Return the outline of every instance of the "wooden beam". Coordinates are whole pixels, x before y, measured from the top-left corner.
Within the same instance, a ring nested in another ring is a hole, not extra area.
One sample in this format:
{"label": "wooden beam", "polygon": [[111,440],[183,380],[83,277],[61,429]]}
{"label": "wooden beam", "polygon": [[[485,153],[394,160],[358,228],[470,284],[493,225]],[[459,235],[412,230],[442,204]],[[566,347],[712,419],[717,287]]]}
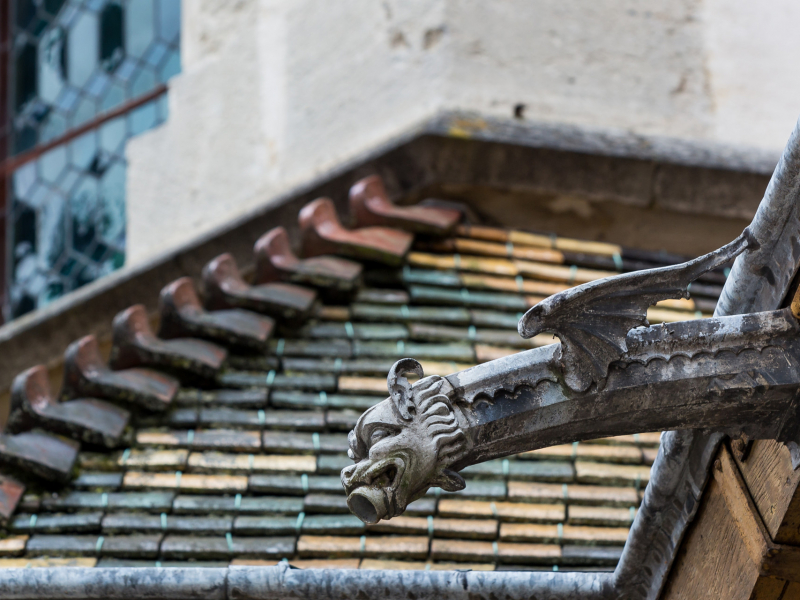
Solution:
{"label": "wooden beam", "polygon": [[752,499],[747,489],[740,473],[734,461],[726,447],[722,445],[717,459],[714,464],[713,475],[715,480],[719,484],[729,512],[733,518],[750,555],[754,563],[761,564],[765,557],[774,552],[775,547]]}
{"label": "wooden beam", "polygon": [[800,470],[795,471],[792,467],[789,451],[784,444],[771,440],[755,440],[748,457],[745,461],[736,460],[745,483],[772,539],[778,543],[785,544],[800,545],[800,494],[797,489],[800,484]]}

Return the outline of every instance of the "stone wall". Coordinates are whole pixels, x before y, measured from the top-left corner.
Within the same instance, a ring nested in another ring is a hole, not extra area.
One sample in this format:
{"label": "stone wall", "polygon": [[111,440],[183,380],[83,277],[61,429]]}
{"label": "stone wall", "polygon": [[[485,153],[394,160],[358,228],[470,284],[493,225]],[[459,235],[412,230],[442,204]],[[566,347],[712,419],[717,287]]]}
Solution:
{"label": "stone wall", "polygon": [[191,0],[183,5],[182,73],[170,82],[168,123],[129,142],[128,265],[133,265],[185,243],[266,203],[286,190],[394,140],[443,111],[469,111],[493,117],[559,123],[766,150],[778,155],[800,111],[800,39],[792,30],[800,15],[800,4],[787,0],[774,0],[767,6],[745,0],[494,0],[350,0],[341,3],[318,0]]}

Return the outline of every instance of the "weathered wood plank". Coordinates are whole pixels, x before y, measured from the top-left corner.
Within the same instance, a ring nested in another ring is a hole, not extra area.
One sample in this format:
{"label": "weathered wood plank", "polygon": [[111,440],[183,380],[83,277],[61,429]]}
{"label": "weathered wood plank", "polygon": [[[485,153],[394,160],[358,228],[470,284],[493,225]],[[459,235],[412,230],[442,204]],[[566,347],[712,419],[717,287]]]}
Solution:
{"label": "weathered wood plank", "polygon": [[727,448],[723,445],[714,464],[713,477],[720,487],[730,514],[733,518],[750,555],[754,563],[759,564],[773,550],[774,546],[736,465]]}
{"label": "weathered wood plank", "polygon": [[719,483],[713,478],[708,486],[694,522],[687,533],[671,571],[662,596],[663,600],[692,599],[698,598],[728,600],[749,599],[759,575],[759,568],[752,560],[738,528],[728,509]]}
{"label": "weathered wood plank", "polygon": [[800,478],[800,470],[793,471],[789,452],[784,444],[770,440],[756,440],[745,462],[737,461],[744,480],[772,539],[777,543],[800,544],[800,496],[796,493]]}

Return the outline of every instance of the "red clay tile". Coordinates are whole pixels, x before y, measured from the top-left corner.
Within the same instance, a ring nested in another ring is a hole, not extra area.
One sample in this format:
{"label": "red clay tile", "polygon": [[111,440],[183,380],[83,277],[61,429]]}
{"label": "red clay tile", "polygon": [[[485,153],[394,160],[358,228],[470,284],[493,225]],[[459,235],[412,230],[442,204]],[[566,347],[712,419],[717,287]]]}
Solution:
{"label": "red clay tile", "polygon": [[150,369],[132,369],[113,371],[107,366],[101,357],[97,340],[93,335],[88,335],[72,343],[65,352],[64,363],[64,382],[62,388],[62,399],[71,399],[81,397],[95,397],[133,404],[152,411],[163,411],[169,406],[178,391],[179,383],[177,379]]}
{"label": "red clay tile", "polygon": [[164,339],[187,337],[198,337],[226,345],[264,352],[267,348],[267,342],[272,333],[275,323],[272,318],[242,309],[232,309],[206,312],[201,304],[191,278],[183,277],[165,286],[161,291],[159,305],[161,318],[160,323],[159,336]]}
{"label": "red clay tile", "polygon": [[213,379],[227,357],[227,350],[210,342],[194,339],[161,340],[152,333],[144,305],[134,305],[116,315],[113,322],[113,342],[110,360],[111,368],[118,369],[147,366],[166,367],[175,371],[208,379]]}
{"label": "red clay tile", "polygon": [[205,295],[205,305],[208,310],[215,310],[233,308],[243,308],[275,317],[290,320],[301,320],[309,315],[316,299],[316,292],[311,289],[287,283],[269,283],[252,286],[245,282],[240,273],[235,260],[231,254],[225,253],[210,261],[204,268],[202,273]]}
{"label": "red clay tile", "polygon": [[11,433],[17,433],[39,427],[96,445],[101,445],[111,448],[116,446],[130,418],[129,412],[112,404],[96,399],[77,399],[61,403],[57,402],[51,391],[47,370],[43,365],[37,365],[16,376],[12,386],[10,414],[5,430]]}
{"label": "red clay tile", "polygon": [[396,227],[416,233],[439,235],[447,235],[461,219],[462,215],[459,210],[419,206],[396,206],[390,201],[381,178],[375,174],[357,181],[351,188],[349,195],[350,210],[358,227],[375,226]]}
{"label": "red clay tile", "polygon": [[20,502],[26,489],[24,485],[15,479],[4,475],[0,473],[0,524],[4,524],[13,514]]}
{"label": "red clay tile", "polygon": [[303,237],[303,246],[306,256],[317,256],[327,254],[338,254],[362,260],[372,260],[394,266],[400,266],[413,241],[413,236],[405,231],[383,227],[369,227],[353,230],[347,230],[341,225],[333,203],[329,198],[319,198],[304,207],[299,213],[299,222]]}
{"label": "red clay tile", "polygon": [[260,284],[282,280],[288,282],[309,285],[325,289],[331,289],[344,292],[353,290],[360,282],[362,264],[347,259],[331,256],[320,256],[304,259],[300,259],[292,252],[286,230],[282,227],[276,227],[259,238],[254,247],[255,262],[255,283]]}

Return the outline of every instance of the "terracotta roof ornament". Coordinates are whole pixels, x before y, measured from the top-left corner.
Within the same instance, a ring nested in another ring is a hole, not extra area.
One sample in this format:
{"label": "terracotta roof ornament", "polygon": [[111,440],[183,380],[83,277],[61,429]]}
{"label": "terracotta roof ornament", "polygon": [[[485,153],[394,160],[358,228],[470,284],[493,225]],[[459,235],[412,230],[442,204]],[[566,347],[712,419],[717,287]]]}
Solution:
{"label": "terracotta roof ornament", "polygon": [[202,307],[191,278],[183,277],[169,284],[162,289],[159,300],[160,318],[159,336],[163,339],[194,337],[207,340],[251,352],[266,352],[275,323],[272,318],[249,311],[237,308],[213,311],[207,311]]}
{"label": "terracotta roof ornament", "polygon": [[128,405],[139,407],[149,411],[160,412],[168,408],[178,391],[180,385],[178,379],[152,369],[142,368],[121,369],[115,371],[108,367],[101,356],[97,339],[92,335],[88,335],[70,344],[64,355],[64,380],[62,388],[62,400],[83,397],[93,397],[113,400]]}
{"label": "terracotta roof ornament", "polygon": [[366,227],[350,230],[344,228],[339,220],[333,201],[328,198],[318,198],[304,207],[299,213],[299,222],[303,238],[303,246],[305,254],[310,257],[331,254],[336,254],[350,258],[379,262],[391,266],[400,266],[413,241],[413,235],[405,231],[383,227]]}
{"label": "terracotta roof ornament", "polygon": [[376,174],[362,179],[352,186],[349,193],[350,214],[354,217],[357,227],[377,226],[401,228],[415,233],[441,236],[449,234],[462,218],[460,210],[417,205],[411,206],[397,206],[390,201],[381,177]]}
{"label": "terracotta roof ornament", "polygon": [[298,258],[292,251],[287,231],[284,227],[275,227],[259,238],[254,247],[255,265],[254,283],[260,284],[283,280],[290,283],[312,286],[328,293],[335,291],[347,293],[351,292],[359,286],[363,266],[358,262],[334,256],[319,256],[303,259]]}

